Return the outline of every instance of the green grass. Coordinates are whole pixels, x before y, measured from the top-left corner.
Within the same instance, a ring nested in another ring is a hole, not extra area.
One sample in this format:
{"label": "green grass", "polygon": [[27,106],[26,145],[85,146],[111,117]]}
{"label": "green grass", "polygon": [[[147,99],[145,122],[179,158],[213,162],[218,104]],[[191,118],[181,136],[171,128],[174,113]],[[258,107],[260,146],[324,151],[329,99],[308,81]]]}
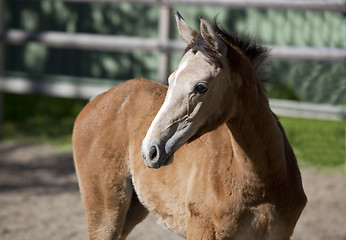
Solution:
{"label": "green grass", "polygon": [[285,129],[287,135],[297,157],[299,163],[303,166],[314,166],[320,169],[343,170],[345,165],[345,135],[346,121],[327,121],[321,120],[301,119],[281,117],[280,120]]}
{"label": "green grass", "polygon": [[78,114],[88,101],[81,100],[75,100],[41,96],[28,95],[4,94],[4,124],[1,130],[4,141],[25,141],[54,144],[56,146],[61,149],[66,149],[71,148],[71,140],[73,125],[74,121]]}

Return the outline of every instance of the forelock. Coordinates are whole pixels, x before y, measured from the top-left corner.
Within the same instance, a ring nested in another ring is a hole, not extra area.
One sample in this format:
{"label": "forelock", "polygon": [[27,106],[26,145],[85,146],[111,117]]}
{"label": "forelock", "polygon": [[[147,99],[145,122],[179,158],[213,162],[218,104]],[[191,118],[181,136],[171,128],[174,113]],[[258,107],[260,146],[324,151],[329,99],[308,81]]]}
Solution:
{"label": "forelock", "polygon": [[[267,57],[268,55],[269,49],[258,42],[243,34],[238,35],[234,35],[227,33],[221,29],[218,25],[216,20],[214,20],[213,28],[215,32],[225,44],[227,47],[227,59],[231,65],[236,65],[238,61],[237,62],[237,57],[241,57],[241,55],[247,57],[254,67],[257,70]],[[185,52],[191,50],[195,53],[200,52],[205,55],[210,62],[218,67],[222,67],[220,56],[220,54],[207,43],[203,38],[199,32],[194,40],[186,47]]]}

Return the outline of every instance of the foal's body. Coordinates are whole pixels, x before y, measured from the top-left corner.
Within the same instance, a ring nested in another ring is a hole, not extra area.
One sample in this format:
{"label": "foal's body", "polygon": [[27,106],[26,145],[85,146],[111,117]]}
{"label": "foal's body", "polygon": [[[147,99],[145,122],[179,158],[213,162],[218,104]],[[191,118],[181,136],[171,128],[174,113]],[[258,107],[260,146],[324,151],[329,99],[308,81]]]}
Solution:
{"label": "foal's body", "polygon": [[[165,226],[188,239],[289,239],[306,202],[306,197],[302,188],[300,173],[292,150],[280,124],[270,109],[263,89],[260,85],[248,91],[256,97],[231,101],[241,106],[234,115],[227,115],[224,122],[209,122],[207,127],[189,134],[190,140],[176,151],[172,142],[166,149],[174,148],[173,152],[161,159],[162,149],[157,140],[158,136],[168,133],[168,137],[172,137],[177,132],[192,129],[188,127],[175,126],[173,133],[164,125],[164,121],[152,120],[159,115],[165,115],[165,110],[159,110],[165,99],[167,87],[144,79],[134,79],[126,82],[95,98],[85,107],[76,120],[73,137],[75,163],[87,217],[89,239],[124,239],[136,224],[143,220],[147,215],[149,210]],[[185,75],[184,70],[189,68],[187,62],[189,58],[197,57],[204,58],[196,53],[187,52],[175,74]],[[180,120],[173,120],[175,112],[171,112],[172,119],[168,125],[169,128]],[[256,79],[255,75],[239,73],[243,77]],[[190,103],[191,112],[189,117],[196,113]],[[156,133],[155,130],[161,126],[166,128]],[[161,167],[170,163],[175,151],[174,160],[169,166]],[[192,117],[186,120],[187,124],[193,121]],[[243,93],[234,92],[235,98]],[[170,105],[165,102],[164,106],[169,109]],[[156,147],[147,148],[145,144]],[[232,80],[237,84],[241,80]],[[210,82],[210,92],[213,87]],[[155,142],[151,141],[153,134]]]}
{"label": "foal's body", "polygon": [[[263,184],[258,173],[247,170],[256,164],[243,159],[242,152],[236,152],[235,141],[225,124],[217,129],[182,147],[176,154],[173,163],[169,166],[154,170],[146,167],[140,153],[141,141],[144,137],[149,126],[163,102],[166,91],[166,87],[148,80],[139,79],[126,82],[97,97],[86,106],[76,121],[74,132],[74,148],[77,172],[88,218],[89,234],[97,239],[112,239],[105,236],[117,236],[125,226],[125,234],[147,216],[147,210],[136,201],[137,195],[142,204],[167,227],[183,236],[191,233],[190,239],[229,239],[246,239],[251,236],[258,236],[258,239],[284,239],[290,236],[294,226],[303,206],[300,201],[302,196],[296,195],[296,188],[301,188],[299,176],[293,174],[289,182],[283,184],[277,182],[276,173],[265,176]],[[296,168],[294,161],[290,167]],[[266,188],[271,191],[266,193]],[[133,190],[131,180],[134,186]]]}

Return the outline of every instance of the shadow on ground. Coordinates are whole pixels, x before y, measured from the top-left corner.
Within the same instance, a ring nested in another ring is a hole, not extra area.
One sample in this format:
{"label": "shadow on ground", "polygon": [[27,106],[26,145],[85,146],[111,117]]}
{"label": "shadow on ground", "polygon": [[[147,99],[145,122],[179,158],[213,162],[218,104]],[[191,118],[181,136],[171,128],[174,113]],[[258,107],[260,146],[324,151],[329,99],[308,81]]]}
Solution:
{"label": "shadow on ground", "polygon": [[21,143],[23,144],[7,145],[9,144],[0,145],[0,192],[34,190],[38,193],[50,194],[71,191],[78,192],[78,185],[76,181],[73,159],[71,151],[65,152],[59,152],[55,150],[50,146],[40,145],[28,143]]}

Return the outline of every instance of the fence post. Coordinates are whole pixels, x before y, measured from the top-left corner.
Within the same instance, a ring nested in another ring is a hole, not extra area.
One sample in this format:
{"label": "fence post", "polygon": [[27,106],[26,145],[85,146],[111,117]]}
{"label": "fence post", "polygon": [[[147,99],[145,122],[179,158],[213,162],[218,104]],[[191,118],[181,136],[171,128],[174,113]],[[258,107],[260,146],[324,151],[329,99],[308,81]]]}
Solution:
{"label": "fence post", "polygon": [[159,7],[159,22],[158,26],[159,38],[159,42],[161,46],[158,59],[158,68],[157,81],[163,84],[167,85],[168,81],[169,70],[170,62],[170,54],[162,49],[162,46],[166,46],[169,40],[170,30],[170,15],[171,11],[170,6],[163,4],[162,3]]}
{"label": "fence post", "polygon": [[[5,11],[5,0],[0,0],[0,32],[4,31],[5,29],[5,15],[4,17]],[[0,139],[2,139],[3,135],[3,117],[4,107],[3,98],[3,94],[0,90]],[[4,65],[5,49],[5,45],[4,41],[0,41],[0,72],[1,74],[4,69]]]}

